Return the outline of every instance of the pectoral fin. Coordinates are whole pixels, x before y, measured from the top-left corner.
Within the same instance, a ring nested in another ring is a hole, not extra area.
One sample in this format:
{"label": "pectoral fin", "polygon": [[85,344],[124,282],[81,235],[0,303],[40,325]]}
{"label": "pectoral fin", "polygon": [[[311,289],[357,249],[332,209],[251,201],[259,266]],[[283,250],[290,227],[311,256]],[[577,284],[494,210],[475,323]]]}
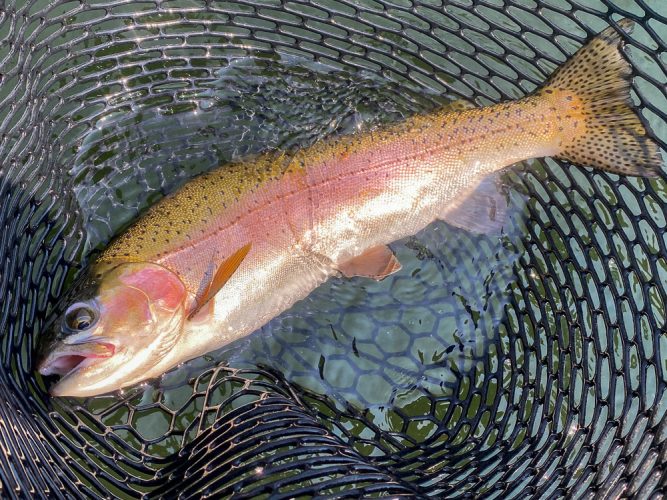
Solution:
{"label": "pectoral fin", "polygon": [[381,280],[401,269],[401,265],[390,248],[384,244],[370,249],[358,256],[344,263],[338,270],[347,277],[359,276],[368,277],[377,280]]}
{"label": "pectoral fin", "polygon": [[504,190],[498,174],[492,174],[483,179],[478,185],[465,193],[445,208],[439,218],[452,225],[479,234],[500,234],[506,222],[508,207],[507,196]]}
{"label": "pectoral fin", "polygon": [[188,320],[197,314],[206,303],[210,301],[232,276],[238,268],[250,250],[251,244],[249,243],[238,250],[224,261],[216,268],[212,265],[210,271],[206,272],[196,296],[193,304],[188,314]]}

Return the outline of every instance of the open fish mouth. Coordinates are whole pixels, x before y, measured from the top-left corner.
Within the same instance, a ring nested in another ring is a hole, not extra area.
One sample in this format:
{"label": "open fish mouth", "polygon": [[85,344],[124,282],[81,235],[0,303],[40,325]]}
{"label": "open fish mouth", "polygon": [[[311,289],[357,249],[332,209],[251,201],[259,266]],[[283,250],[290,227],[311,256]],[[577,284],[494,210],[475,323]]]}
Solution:
{"label": "open fish mouth", "polygon": [[91,365],[101,360],[111,357],[115,352],[115,345],[106,342],[92,341],[70,344],[61,341],[52,346],[51,350],[41,363],[38,368],[39,373],[45,376],[52,375],[66,376],[77,370]]}

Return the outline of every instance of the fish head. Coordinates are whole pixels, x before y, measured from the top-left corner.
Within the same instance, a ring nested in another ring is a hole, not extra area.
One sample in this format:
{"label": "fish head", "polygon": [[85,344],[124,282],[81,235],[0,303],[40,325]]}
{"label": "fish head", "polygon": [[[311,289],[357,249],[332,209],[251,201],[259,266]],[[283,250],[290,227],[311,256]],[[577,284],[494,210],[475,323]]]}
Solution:
{"label": "fish head", "polygon": [[110,392],[162,373],[155,369],[176,343],[183,329],[187,292],[182,282],[175,273],[159,265],[148,263],[122,263],[95,269],[79,296],[69,301],[69,306],[56,321],[56,338],[50,345],[38,368],[41,375],[62,375],[61,379],[50,389],[51,395],[84,397]]}

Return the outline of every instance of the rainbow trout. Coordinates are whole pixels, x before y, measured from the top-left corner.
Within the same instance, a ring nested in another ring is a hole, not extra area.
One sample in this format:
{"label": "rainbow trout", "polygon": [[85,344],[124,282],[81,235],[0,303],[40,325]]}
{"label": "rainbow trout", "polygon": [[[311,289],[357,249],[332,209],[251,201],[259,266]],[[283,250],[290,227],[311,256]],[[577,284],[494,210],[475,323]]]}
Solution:
{"label": "rainbow trout", "polygon": [[[497,231],[503,222],[496,209],[495,177],[500,170],[520,160],[549,156],[616,173],[638,176],[657,176],[662,163],[659,150],[630,106],[630,67],[620,53],[621,37],[610,27],[577,52],[540,89],[523,99],[482,108],[447,112],[443,110],[363,133],[325,141],[288,155],[267,154],[226,166],[198,177],[152,207],[98,257],[91,268],[87,291],[71,304],[58,323],[59,335],[38,368],[43,375],[63,375],[50,391],[54,396],[90,396],[113,391],[160,375],[172,367],[248,335],[303,298],[332,275],[361,276],[380,279],[402,268],[387,244],[414,234],[437,219],[475,231]],[[623,28],[631,28],[631,22],[622,21]]]}

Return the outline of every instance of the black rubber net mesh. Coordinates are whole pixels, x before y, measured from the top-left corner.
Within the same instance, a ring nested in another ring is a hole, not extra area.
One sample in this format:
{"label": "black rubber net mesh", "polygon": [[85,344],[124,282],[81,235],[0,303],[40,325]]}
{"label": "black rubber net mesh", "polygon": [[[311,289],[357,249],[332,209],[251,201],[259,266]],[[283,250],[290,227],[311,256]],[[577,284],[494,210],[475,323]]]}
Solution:
{"label": "black rubber net mesh", "polygon": [[626,16],[638,22],[624,50],[634,68],[634,100],[661,145],[666,139],[667,8],[662,0],[268,0],[246,1],[188,0],[5,0],[0,5],[0,474],[4,497],[151,497],[164,496],[307,497],[410,496],[510,498],[662,496],[667,484],[666,358],[667,243],[665,239],[667,188],[663,177],[648,180],[619,177],[549,160],[526,162],[505,175],[511,218],[502,238],[473,234],[438,223],[394,246],[404,270],[383,281],[333,279],[255,334],[134,388],[98,398],[49,398],[51,380],[35,374],[35,365],[51,311],[92,256],[148,206],[198,173],[253,152],[306,145],[331,134],[346,133],[464,99],[478,106],[529,94],[589,37]]}

